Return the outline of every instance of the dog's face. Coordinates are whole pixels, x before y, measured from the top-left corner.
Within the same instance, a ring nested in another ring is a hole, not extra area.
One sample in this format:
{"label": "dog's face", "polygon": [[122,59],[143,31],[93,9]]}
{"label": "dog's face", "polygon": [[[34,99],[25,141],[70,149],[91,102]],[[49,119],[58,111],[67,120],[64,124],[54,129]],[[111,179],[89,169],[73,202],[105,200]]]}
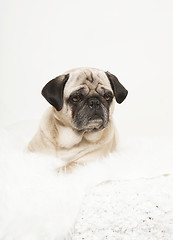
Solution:
{"label": "dog's face", "polygon": [[112,114],[114,101],[114,97],[119,104],[126,98],[128,92],[122,85],[115,76],[106,71],[106,73],[100,70],[91,68],[78,68],[70,71],[52,80],[46,84],[42,91],[43,95],[46,99],[55,109],[55,117],[61,121],[65,125],[70,126],[78,131],[82,131],[88,132],[93,131],[97,131],[107,127],[110,118]]}

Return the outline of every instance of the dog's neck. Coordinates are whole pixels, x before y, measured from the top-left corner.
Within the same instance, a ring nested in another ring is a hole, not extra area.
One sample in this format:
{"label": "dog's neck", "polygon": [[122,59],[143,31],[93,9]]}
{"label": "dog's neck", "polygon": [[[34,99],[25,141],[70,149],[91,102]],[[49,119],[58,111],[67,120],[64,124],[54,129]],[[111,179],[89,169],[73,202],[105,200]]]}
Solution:
{"label": "dog's neck", "polygon": [[[106,155],[106,153],[113,151],[114,146],[112,145],[112,141],[114,145],[115,143],[116,142],[112,139],[115,138],[114,133],[111,120],[107,128],[100,130],[102,131],[92,132],[87,132],[81,133],[79,134],[76,130],[66,126],[58,125],[57,142],[57,156],[61,158],[61,159],[73,161],[80,159],[89,152],[90,154],[88,154],[87,157],[88,159],[89,157],[88,155],[92,156],[91,155],[93,151],[96,152],[98,151],[96,158],[99,157],[99,153],[101,156]],[[113,136],[110,138],[111,134]],[[106,137],[109,135],[109,138]]]}
{"label": "dog's neck", "polygon": [[115,135],[113,122],[110,120],[108,125],[106,128],[99,131],[87,132],[78,132],[75,128],[74,130],[71,126],[67,126],[63,124],[60,119],[55,118],[51,113],[51,111],[47,111],[46,116],[47,121],[41,127],[43,131],[41,132],[47,133],[47,143],[49,150],[52,142],[52,150],[54,147],[54,154],[60,158],[67,161],[74,161],[80,159],[87,154],[88,159],[88,152],[90,156],[93,151],[96,153],[98,149],[97,157],[99,157],[99,153],[102,156],[109,152],[111,152],[115,146]]}
{"label": "dog's neck", "polygon": [[57,134],[57,144],[59,148],[64,148],[69,149],[81,143],[86,141],[89,143],[96,143],[99,141],[103,134],[104,130],[103,130],[96,132],[80,132],[80,134],[77,130],[70,127],[65,126],[61,125],[58,125]]}

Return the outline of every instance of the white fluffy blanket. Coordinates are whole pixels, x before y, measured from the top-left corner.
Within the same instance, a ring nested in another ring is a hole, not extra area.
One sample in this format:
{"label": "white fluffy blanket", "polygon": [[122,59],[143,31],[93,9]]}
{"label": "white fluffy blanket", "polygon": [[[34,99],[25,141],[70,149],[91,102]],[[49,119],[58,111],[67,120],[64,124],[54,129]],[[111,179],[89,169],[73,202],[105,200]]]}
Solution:
{"label": "white fluffy blanket", "polygon": [[147,239],[156,240],[160,239],[165,240],[173,240],[173,175],[173,138],[150,139],[146,138],[140,138],[121,139],[116,152],[105,159],[91,163],[84,167],[80,167],[71,174],[57,174],[56,169],[63,162],[53,157],[36,154],[29,154],[24,151],[26,145],[36,129],[21,123],[8,130],[2,129],[0,132],[0,240],[62,240],[66,239],[79,240],[99,240],[104,239],[115,240],[143,240]]}

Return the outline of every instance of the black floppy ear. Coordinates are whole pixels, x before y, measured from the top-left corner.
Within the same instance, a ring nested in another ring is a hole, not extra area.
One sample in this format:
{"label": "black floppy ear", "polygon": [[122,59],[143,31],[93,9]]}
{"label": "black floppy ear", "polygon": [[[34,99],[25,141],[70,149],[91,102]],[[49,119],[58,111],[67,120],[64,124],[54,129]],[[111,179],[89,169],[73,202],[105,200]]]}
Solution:
{"label": "black floppy ear", "polygon": [[69,74],[65,75],[63,75],[59,76],[52,80],[47,83],[42,90],[42,94],[49,103],[56,108],[57,111],[60,111],[62,109],[63,103],[63,94],[65,85],[69,77]]}
{"label": "black floppy ear", "polygon": [[106,74],[109,80],[114,93],[114,95],[116,99],[117,103],[119,103],[119,104],[123,102],[125,99],[128,93],[128,92],[125,88],[119,81],[116,76],[115,76],[107,71]]}

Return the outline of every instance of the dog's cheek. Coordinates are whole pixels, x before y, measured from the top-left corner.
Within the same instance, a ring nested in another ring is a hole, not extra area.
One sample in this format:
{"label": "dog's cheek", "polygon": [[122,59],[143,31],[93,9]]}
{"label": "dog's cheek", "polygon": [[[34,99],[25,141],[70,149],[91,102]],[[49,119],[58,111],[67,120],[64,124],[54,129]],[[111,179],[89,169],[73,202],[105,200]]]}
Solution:
{"label": "dog's cheek", "polygon": [[83,105],[82,107],[74,109],[74,117],[73,121],[75,126],[80,130],[84,129],[82,128],[85,127],[87,125],[88,121],[88,116],[89,114],[87,110],[89,109],[85,106],[87,105]]}
{"label": "dog's cheek", "polygon": [[75,115],[76,109],[76,107],[72,107],[72,111],[71,109],[72,115],[71,114],[72,118],[73,120]]}

